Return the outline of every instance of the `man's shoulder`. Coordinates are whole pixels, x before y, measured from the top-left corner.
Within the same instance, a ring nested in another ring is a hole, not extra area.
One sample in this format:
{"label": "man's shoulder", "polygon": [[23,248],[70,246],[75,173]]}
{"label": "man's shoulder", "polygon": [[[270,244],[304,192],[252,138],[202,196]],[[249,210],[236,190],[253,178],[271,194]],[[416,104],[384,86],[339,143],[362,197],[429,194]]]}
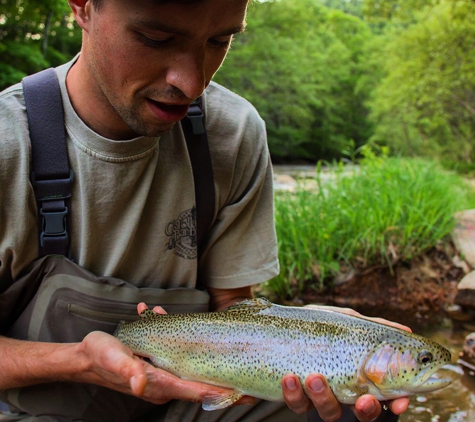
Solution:
{"label": "man's shoulder", "polygon": [[226,120],[226,123],[233,122],[238,125],[242,124],[243,120],[247,123],[254,122],[259,126],[263,126],[263,121],[255,108],[249,101],[221,85],[215,82],[211,82],[209,86],[207,87],[205,95],[205,111],[212,118],[216,118],[219,120]]}
{"label": "man's shoulder", "polygon": [[217,83],[211,83],[206,90],[204,101],[204,108],[206,127],[208,134],[209,146],[213,162],[213,169],[216,179],[222,181],[230,181],[235,175],[236,169],[245,166],[257,166],[261,156],[266,157],[268,153],[265,124],[254,107],[250,102]]}
{"label": "man's shoulder", "polygon": [[22,85],[18,83],[0,92],[0,130],[2,134],[1,143],[4,145],[10,141],[16,141],[21,132],[23,134],[27,129],[27,123],[25,102],[24,99]]}
{"label": "man's shoulder", "polygon": [[4,111],[9,110],[13,111],[15,110],[24,111],[25,107],[23,92],[23,89],[21,83],[16,84],[11,86],[0,92],[0,109]]}

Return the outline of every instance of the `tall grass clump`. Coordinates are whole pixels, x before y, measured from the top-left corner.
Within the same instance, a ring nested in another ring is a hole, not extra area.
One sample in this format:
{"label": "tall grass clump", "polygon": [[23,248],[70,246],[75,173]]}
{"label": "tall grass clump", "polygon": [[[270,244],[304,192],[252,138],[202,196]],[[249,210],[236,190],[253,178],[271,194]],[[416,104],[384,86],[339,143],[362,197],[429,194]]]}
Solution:
{"label": "tall grass clump", "polygon": [[335,165],[326,170],[317,165],[316,189],[299,187],[296,192],[277,192],[276,197],[276,220],[281,268],[281,274],[269,282],[267,287],[282,298],[294,293],[299,293],[309,286],[319,289],[331,284],[335,276],[343,271],[374,265],[392,266],[395,262],[408,260],[434,246],[448,235],[455,225],[454,214],[475,204],[475,196],[473,190],[459,175],[445,171],[437,162],[420,159],[377,157],[371,153],[358,166]]}

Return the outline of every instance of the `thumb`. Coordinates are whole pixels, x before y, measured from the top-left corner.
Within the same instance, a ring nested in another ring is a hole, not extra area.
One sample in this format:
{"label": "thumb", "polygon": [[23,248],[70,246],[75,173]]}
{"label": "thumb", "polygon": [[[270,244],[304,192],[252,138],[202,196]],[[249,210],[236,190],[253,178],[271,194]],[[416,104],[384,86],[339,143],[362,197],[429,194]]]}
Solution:
{"label": "thumb", "polygon": [[142,373],[138,373],[131,376],[129,380],[130,389],[131,389],[133,395],[138,397],[143,395],[144,393],[147,382],[147,378],[144,372],[142,370]]}

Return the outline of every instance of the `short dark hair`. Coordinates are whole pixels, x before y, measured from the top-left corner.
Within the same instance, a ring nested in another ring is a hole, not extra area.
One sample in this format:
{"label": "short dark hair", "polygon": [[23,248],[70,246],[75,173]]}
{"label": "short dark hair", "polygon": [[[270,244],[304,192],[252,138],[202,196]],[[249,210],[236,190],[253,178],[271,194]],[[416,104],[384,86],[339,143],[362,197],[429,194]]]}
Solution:
{"label": "short dark hair", "polygon": [[[171,2],[184,3],[196,3],[203,0],[158,0],[158,2],[167,3]],[[96,10],[99,10],[101,7],[103,3],[103,0],[91,0],[92,4]],[[248,4],[252,2],[254,0],[247,0]]]}
{"label": "short dark hair", "polygon": [[[181,3],[196,3],[201,1],[203,0],[156,0],[160,3],[170,3],[174,2]],[[103,3],[103,0],[91,0],[92,3],[96,10],[99,10]]]}
{"label": "short dark hair", "polygon": [[96,10],[99,10],[102,4],[102,0],[91,0],[91,2],[93,6]]}

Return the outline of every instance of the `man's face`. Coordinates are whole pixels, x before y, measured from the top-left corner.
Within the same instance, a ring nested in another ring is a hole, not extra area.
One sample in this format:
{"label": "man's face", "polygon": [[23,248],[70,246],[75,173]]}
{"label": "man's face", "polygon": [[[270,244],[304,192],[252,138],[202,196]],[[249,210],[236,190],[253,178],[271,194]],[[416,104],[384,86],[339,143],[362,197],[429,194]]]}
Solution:
{"label": "man's face", "polygon": [[149,0],[104,0],[98,11],[89,2],[86,8],[90,20],[85,27],[82,54],[89,78],[92,102],[99,103],[101,112],[126,136],[134,134],[157,136],[163,134],[186,115],[188,105],[202,93],[225,58],[233,35],[243,29],[244,25],[247,0],[204,0],[190,4]]}

